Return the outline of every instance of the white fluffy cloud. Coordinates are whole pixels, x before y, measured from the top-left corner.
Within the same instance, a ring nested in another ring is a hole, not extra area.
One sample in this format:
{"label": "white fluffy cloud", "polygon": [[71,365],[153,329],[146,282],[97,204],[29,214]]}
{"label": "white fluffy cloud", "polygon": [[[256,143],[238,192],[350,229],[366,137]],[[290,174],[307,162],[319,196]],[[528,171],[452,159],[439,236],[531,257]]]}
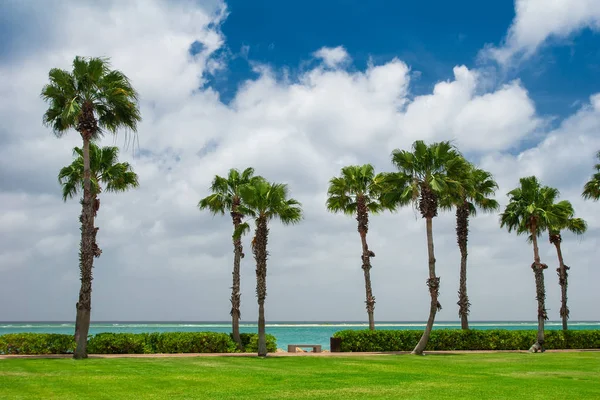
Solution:
{"label": "white fluffy cloud", "polygon": [[[328,69],[316,66],[294,80],[278,79],[269,66],[259,66],[260,76],[245,83],[228,106],[209,88],[202,87],[208,70],[227,67],[210,57],[226,40],[216,27],[224,15],[222,4],[207,10],[190,1],[139,1],[124,4],[84,2],[65,11],[58,23],[38,25],[42,37],[67,37],[42,43],[33,51],[0,61],[0,205],[0,272],[0,303],[16,305],[0,309],[0,320],[29,319],[72,319],[78,287],[77,255],[79,206],[75,200],[63,205],[56,179],[58,169],[71,161],[71,149],[81,141],[73,131],[59,141],[40,122],[45,108],[38,95],[52,66],[67,68],[74,55],[111,55],[115,67],[127,73],[140,93],[143,121],[139,128],[139,150],[134,158],[130,146],[120,157],[131,162],[140,176],[141,188],[124,194],[104,195],[98,218],[100,247],[105,251],[95,264],[94,318],[98,320],[224,320],[228,317],[231,258],[231,223],[227,217],[213,217],[195,209],[215,174],[225,174],[229,168],[252,166],[267,179],[288,183],[293,196],[304,204],[306,220],[293,228],[271,225],[267,317],[272,320],[355,320],[365,318],[359,239],[353,218],[328,214],[324,207],[328,180],[347,164],[372,162],[378,170],[390,170],[389,155],[393,148],[407,148],[416,139],[453,141],[496,175],[501,186],[498,199],[516,185],[520,176],[533,173],[574,201],[579,214],[589,219],[590,233],[580,242],[565,235],[565,256],[572,267],[570,293],[573,319],[599,319],[597,311],[589,306],[598,300],[591,284],[600,277],[594,266],[600,223],[594,216],[597,204],[580,202],[578,192],[591,171],[600,123],[598,96],[552,132],[540,132],[545,126],[525,88],[517,80],[490,91],[479,71],[457,66],[452,80],[437,83],[429,95],[411,96],[410,67],[397,59],[353,73],[342,67],[349,56],[323,57]],[[532,256],[526,241],[499,230],[496,215],[478,216],[471,225],[469,286],[473,319],[531,319],[535,312],[533,277],[528,267]],[[373,216],[368,238],[376,256],[372,273],[377,320],[423,320],[428,308],[424,222],[409,208],[395,215]],[[438,269],[442,279],[442,320],[455,320],[458,261],[452,214],[443,214],[434,223]],[[248,251],[242,267],[242,316],[249,320],[256,317],[252,260]],[[552,318],[558,318],[558,285],[550,272],[547,281]],[[519,153],[516,148],[533,133],[546,135],[538,145]],[[202,51],[193,58],[187,51],[194,41],[202,42]],[[545,262],[553,264],[552,248],[544,246]],[[43,10],[31,10],[39,20],[44,18]],[[103,144],[114,144],[113,138],[105,138]]]}
{"label": "white fluffy cloud", "polygon": [[502,46],[497,48],[491,47],[485,50],[487,54],[502,64],[506,64],[519,57],[526,58],[530,56],[549,39],[554,38],[563,39],[586,28],[600,30],[600,2],[596,0],[516,0],[515,5],[516,16],[508,31],[507,35]]}
{"label": "white fluffy cloud", "polygon": [[330,68],[334,68],[350,61],[350,57],[346,50],[343,46],[338,46],[334,48],[324,47],[313,53],[314,57],[322,59],[324,64]]}

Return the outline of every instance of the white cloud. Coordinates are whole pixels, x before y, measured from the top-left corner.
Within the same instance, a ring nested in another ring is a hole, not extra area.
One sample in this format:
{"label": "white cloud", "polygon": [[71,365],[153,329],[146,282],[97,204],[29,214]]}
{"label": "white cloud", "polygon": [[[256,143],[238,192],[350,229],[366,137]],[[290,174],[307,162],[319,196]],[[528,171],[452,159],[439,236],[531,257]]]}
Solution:
{"label": "white cloud", "polygon": [[515,11],[516,15],[501,46],[488,48],[483,53],[503,64],[508,64],[516,58],[525,58],[529,57],[548,40],[552,38],[562,39],[578,32],[585,28],[600,30],[600,2],[596,0],[515,0]]}
{"label": "white cloud", "polygon": [[[3,239],[0,243],[0,303],[22,304],[0,312],[0,319],[72,319],[78,288],[77,243],[68,241],[78,235],[79,205],[76,200],[63,204],[56,179],[58,169],[71,161],[71,148],[81,142],[74,131],[59,140],[40,124],[45,105],[37,97],[51,67],[67,67],[75,54],[111,55],[114,67],[127,73],[140,93],[143,121],[139,128],[140,153],[134,158],[130,151],[122,151],[121,158],[130,161],[140,176],[141,187],[128,193],[103,195],[98,219],[100,247],[105,251],[95,264],[94,319],[223,320],[228,316],[231,269],[231,223],[228,217],[213,217],[195,209],[215,174],[225,174],[229,168],[253,166],[268,179],[289,183],[292,195],[304,204],[306,221],[294,227],[271,225],[267,317],[272,320],[318,319],[358,320],[365,317],[359,240],[354,219],[325,212],[327,182],[344,164],[373,162],[378,170],[390,170],[389,155],[393,148],[407,148],[415,139],[454,140],[463,150],[475,154],[483,166],[495,173],[500,183],[499,199],[516,184],[519,176],[534,172],[575,202],[579,214],[590,219],[590,232],[581,243],[565,237],[565,254],[573,267],[570,296],[573,319],[598,319],[592,286],[600,271],[585,266],[594,265],[600,222],[594,219],[594,204],[578,201],[578,191],[591,171],[593,151],[600,147],[597,139],[600,97],[596,97],[533,148],[514,155],[505,152],[545,126],[521,82],[515,81],[490,91],[482,73],[458,65],[452,80],[437,83],[431,94],[412,96],[409,66],[397,59],[353,73],[342,68],[344,57],[327,69],[317,66],[295,79],[280,79],[271,66],[256,66],[260,76],[243,84],[230,105],[224,105],[210,88],[200,89],[212,55],[226,40],[213,27],[211,13],[190,2],[143,1],[127,3],[113,2],[101,8],[91,1],[70,9],[54,24],[42,24],[38,35],[64,37],[13,59],[0,60],[0,175],[0,227]],[[496,215],[476,217],[471,225],[469,288],[474,319],[532,319],[536,311],[528,243],[499,230]],[[428,303],[424,223],[410,208],[393,215],[373,216],[368,239],[376,255],[372,272],[377,320],[424,320]],[[434,223],[438,267],[442,282],[442,320],[455,320],[458,260],[452,213],[442,214]],[[247,320],[255,319],[254,274],[248,238],[244,240],[247,255],[242,264],[242,314]],[[552,318],[557,318],[558,287],[548,273],[548,290]],[[195,40],[204,43],[203,51],[194,59],[186,51]],[[552,249],[545,245],[542,252],[551,264]],[[92,27],[96,37],[76,34]],[[113,138],[105,138],[102,144],[114,144]],[[26,298],[35,295],[36,307]]]}
{"label": "white cloud", "polygon": [[351,60],[351,59],[345,48],[342,46],[338,46],[334,48],[327,47],[323,47],[317,51],[313,53],[313,56],[317,58],[322,59],[326,66],[333,68],[337,67]]}

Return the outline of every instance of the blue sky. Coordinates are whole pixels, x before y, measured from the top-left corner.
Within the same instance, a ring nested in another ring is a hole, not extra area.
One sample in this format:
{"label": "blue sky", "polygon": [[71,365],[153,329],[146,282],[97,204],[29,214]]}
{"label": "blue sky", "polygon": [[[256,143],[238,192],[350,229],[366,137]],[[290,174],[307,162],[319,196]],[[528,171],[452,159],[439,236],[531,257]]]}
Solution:
{"label": "blue sky", "polygon": [[[102,256],[95,261],[93,320],[224,320],[228,319],[232,255],[230,219],[200,212],[196,207],[215,175],[250,166],[267,179],[288,184],[292,196],[304,204],[305,220],[296,226],[270,225],[267,320],[365,320],[364,284],[360,261],[360,243],[354,218],[328,213],[325,206],[328,181],[346,165],[372,163],[377,172],[392,170],[390,151],[409,148],[415,140],[451,140],[471,161],[493,174],[500,187],[495,194],[502,207],[521,176],[536,175],[544,184],[558,188],[590,226],[584,238],[564,234],[563,253],[570,270],[569,295],[572,320],[600,320],[597,264],[600,235],[599,204],[581,200],[581,189],[591,173],[600,144],[600,6],[599,0],[433,1],[398,1],[102,0],[55,0],[35,1],[5,0],[0,2],[0,256],[0,305],[0,320],[71,320],[79,288],[77,264],[79,202],[63,203],[56,177],[60,168],[71,163],[73,147],[82,145],[76,131],[58,139],[40,122],[47,105],[38,97],[52,67],[70,69],[74,56],[110,56],[113,66],[127,74],[140,94],[139,147],[125,146],[123,131],[100,144],[121,146],[120,160],[129,161],[139,175],[140,187],[127,193],[103,194],[97,220]],[[533,320],[536,312],[531,248],[525,239],[500,229],[497,214],[480,214],[470,222],[468,287],[473,320]],[[423,222],[411,208],[371,217],[368,244],[377,255],[372,272],[376,320],[424,320],[428,311],[427,255]],[[440,320],[456,320],[459,254],[456,244],[454,213],[442,212],[433,223],[438,275],[442,278]],[[539,242],[543,261],[551,265],[545,279],[551,319],[558,319],[560,293],[554,273],[556,253],[545,239]],[[256,319],[255,279],[251,256],[242,262],[242,316],[248,320]],[[251,235],[243,243],[249,248]]]}
{"label": "blue sky", "polygon": [[[269,64],[278,68],[287,67],[293,72],[310,66],[311,55],[317,48],[344,45],[353,60],[353,67],[362,71],[371,58],[377,65],[398,57],[421,74],[411,88],[413,94],[429,93],[436,82],[452,78],[452,66],[465,64],[468,68],[494,66],[492,62],[479,60],[479,52],[488,44],[499,45],[515,15],[514,4],[507,0],[488,2],[466,0],[451,2],[437,0],[419,1],[364,1],[356,0],[334,1],[309,0],[300,2],[261,0],[256,1],[232,0],[227,3],[229,15],[222,26],[228,49],[234,55],[226,70],[210,82],[219,91],[224,101],[230,101],[242,81],[256,77],[242,51],[242,46],[249,46],[247,55],[250,60]],[[572,112],[574,107],[600,89],[600,35],[586,28],[574,38],[554,40],[555,45],[546,46],[531,59],[515,68],[496,71],[498,84],[514,79],[520,79],[528,90],[540,113],[564,117]]]}

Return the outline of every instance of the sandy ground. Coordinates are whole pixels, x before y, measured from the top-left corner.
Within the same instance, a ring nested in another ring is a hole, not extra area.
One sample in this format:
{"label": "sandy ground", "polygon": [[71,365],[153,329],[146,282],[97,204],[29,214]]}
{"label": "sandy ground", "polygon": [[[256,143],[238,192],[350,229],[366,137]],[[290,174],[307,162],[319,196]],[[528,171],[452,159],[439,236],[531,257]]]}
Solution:
{"label": "sandy ground", "polygon": [[[164,358],[172,357],[176,358],[187,357],[257,357],[257,353],[172,353],[168,354],[109,354],[89,355],[89,358]],[[342,352],[336,353],[324,352],[320,353],[304,352],[293,353],[281,352],[269,353],[267,357],[340,357],[402,355],[409,354],[411,352]],[[523,350],[505,350],[501,351],[429,351],[425,352],[426,355],[445,354],[482,354],[505,353],[526,353],[529,351]],[[57,359],[72,358],[71,354],[62,354],[58,355],[0,355],[0,359],[24,358],[45,359]],[[563,350],[547,350],[546,353],[581,352],[600,352],[600,349],[588,349],[582,350],[567,349]]]}

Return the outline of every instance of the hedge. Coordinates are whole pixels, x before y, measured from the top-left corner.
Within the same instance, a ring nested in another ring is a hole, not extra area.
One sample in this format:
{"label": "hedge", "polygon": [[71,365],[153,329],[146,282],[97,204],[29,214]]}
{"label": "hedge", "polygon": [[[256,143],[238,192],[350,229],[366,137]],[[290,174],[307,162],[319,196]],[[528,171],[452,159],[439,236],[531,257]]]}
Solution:
{"label": "hedge", "polygon": [[[161,333],[101,333],[88,337],[88,354],[142,354],[165,353],[230,353],[237,352],[236,346],[229,334],[210,332],[165,332]],[[18,333],[12,334],[0,335],[0,354],[63,354],[72,353],[76,346],[73,335],[59,334]],[[246,352],[257,352],[258,334],[242,334]],[[269,352],[275,352],[277,348],[275,336],[267,335],[267,348]]]}
{"label": "hedge", "polygon": [[25,333],[16,333],[10,334],[0,335],[0,354],[29,354],[33,355],[48,354],[59,354],[72,353],[76,345],[73,335],[57,334]]}
{"label": "hedge", "polygon": [[[528,350],[535,341],[537,332],[532,330],[433,330],[425,350]],[[418,342],[423,332],[414,330],[347,330],[334,333],[333,337],[341,339],[341,352],[347,352],[408,351],[412,351]],[[600,349],[600,330],[580,330],[563,332],[562,330],[546,330],[544,348],[549,349]]]}
{"label": "hedge", "polygon": [[[258,334],[240,333],[240,336],[245,353],[246,352],[258,352]],[[267,352],[274,353],[277,349],[276,337],[270,334],[266,334],[266,338]]]}

